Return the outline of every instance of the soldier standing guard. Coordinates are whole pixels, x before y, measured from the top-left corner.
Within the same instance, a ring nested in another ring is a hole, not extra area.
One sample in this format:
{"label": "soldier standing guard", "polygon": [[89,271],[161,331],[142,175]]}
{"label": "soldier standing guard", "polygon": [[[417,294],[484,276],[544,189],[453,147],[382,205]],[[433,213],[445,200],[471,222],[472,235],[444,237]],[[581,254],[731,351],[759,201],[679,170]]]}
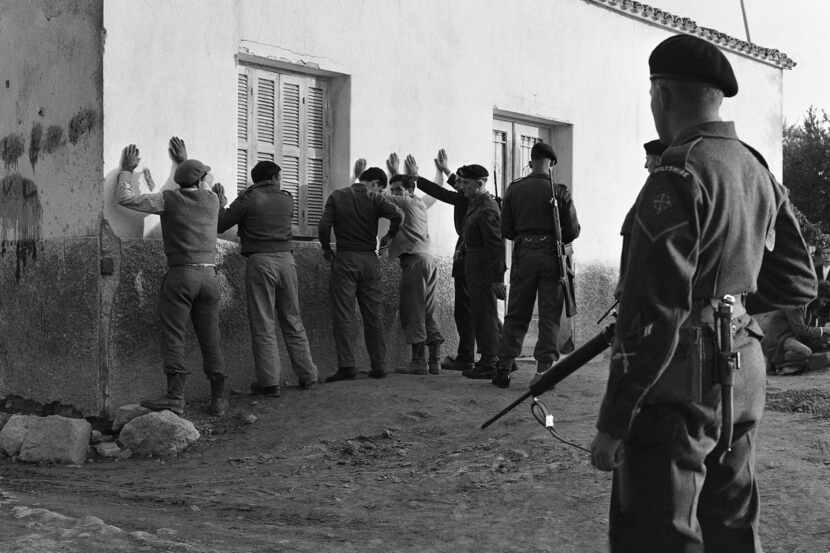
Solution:
{"label": "soldier standing guard", "polygon": [[505,298],[506,290],[503,281],[505,269],[504,246],[501,231],[501,218],[497,202],[487,191],[486,183],[489,173],[484,167],[474,164],[461,167],[456,173],[463,191],[469,202],[469,206],[463,229],[463,247],[464,271],[469,292],[471,312],[480,359],[475,365],[462,373],[466,378],[481,379],[491,379],[495,374],[497,362],[499,326],[497,300]]}
{"label": "soldier standing guard", "polygon": [[[293,369],[298,378],[300,389],[309,389],[318,381],[317,368],[312,360],[309,343],[300,312],[297,272],[291,244],[292,230],[293,199],[290,193],[280,189],[280,167],[272,161],[259,161],[251,172],[253,184],[247,187],[226,210],[223,203],[219,213],[218,232],[223,232],[237,224],[241,243],[241,254],[247,258],[245,280],[248,315],[252,342],[256,380],[251,385],[252,393],[275,397],[280,396],[280,360],[276,333],[278,320]],[[224,200],[224,193],[220,188],[220,200]]]}
{"label": "soldier standing guard", "polygon": [[[362,172],[358,182],[349,187],[335,190],[328,197],[318,228],[318,235],[325,258],[332,263],[330,289],[333,311],[332,315],[338,360],[337,372],[325,380],[331,382],[355,378],[357,372],[353,352],[356,330],[354,309],[355,297],[359,305],[363,322],[365,342],[371,362],[370,378],[382,378],[386,376],[385,363],[386,353],[382,315],[382,287],[379,261],[376,253],[378,225],[379,218],[389,219],[390,227],[384,241],[388,241],[397,234],[402,218],[401,212],[382,195],[375,191],[385,188],[387,181],[386,173],[378,167],[370,167]],[[333,228],[336,239],[336,254],[331,248],[331,232]]]}
{"label": "soldier standing guard", "polygon": [[552,183],[549,170],[558,160],[552,147],[541,142],[533,145],[531,152],[531,174],[510,184],[503,197],[501,229],[504,237],[514,241],[510,279],[510,287],[507,309],[499,349],[499,370],[492,383],[500,387],[508,387],[510,369],[521,350],[537,298],[539,312],[538,337],[534,352],[537,363],[537,373],[544,373],[559,357],[558,338],[565,296],[556,252],[552,196],[555,190],[563,243],[569,244],[578,237],[580,229],[575,208],[569,190],[565,185]]}
{"label": "soldier standing guard", "polygon": [[[660,43],[650,55],[652,113],[660,139],[669,146],[643,187],[635,204],[610,372],[592,447],[592,460],[597,469],[614,471],[609,521],[612,552],[720,551],[738,553],[762,551],[758,532],[759,498],[754,466],[757,430],[764,406],[765,368],[758,325],[749,314],[804,305],[816,295],[816,283],[807,249],[784,189],[769,172],[762,157],[737,138],[733,123],[720,120],[719,109],[724,97],[733,97],[739,88],[728,60],[714,45],[690,35],[676,35]],[[727,293],[735,298],[732,307],[723,299]],[[735,354],[740,354],[740,369],[736,370]],[[734,384],[734,402],[728,392]]]}
{"label": "soldier standing guard", "polygon": [[[118,178],[118,204],[133,210],[160,215],[164,247],[168,265],[159,298],[159,312],[162,330],[162,353],[167,382],[167,393],[159,399],[141,401],[142,405],[152,410],[169,410],[181,415],[185,408],[184,389],[187,372],[185,364],[185,336],[188,323],[192,322],[202,353],[203,369],[211,384],[210,413],[219,416],[224,415],[228,406],[225,383],[226,378],[219,326],[219,288],[216,276],[216,250],[217,224],[220,201],[217,192],[221,185],[217,184],[213,191],[202,188],[211,168],[196,160],[187,158],[184,142],[173,136],[168,151],[176,166],[173,179],[181,188],[154,193],[141,194],[134,190],[131,176],[140,160],[138,147],[128,145],[122,152],[121,169]],[[144,171],[151,191],[154,185],[149,170]]]}

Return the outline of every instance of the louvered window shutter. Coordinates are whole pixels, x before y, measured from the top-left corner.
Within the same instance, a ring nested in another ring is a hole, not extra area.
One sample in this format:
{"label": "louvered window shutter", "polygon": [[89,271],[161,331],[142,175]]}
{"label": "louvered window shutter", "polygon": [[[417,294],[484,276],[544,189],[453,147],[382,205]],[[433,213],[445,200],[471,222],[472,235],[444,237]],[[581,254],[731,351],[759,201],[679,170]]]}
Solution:
{"label": "louvered window shutter", "polygon": [[236,181],[237,193],[239,193],[247,187],[248,181],[249,152],[250,152],[249,142],[250,130],[249,126],[250,122],[249,99],[251,95],[249,87],[249,73],[247,69],[242,69],[238,76],[237,117],[237,162]]}
{"label": "louvered window shutter", "polygon": [[291,193],[294,199],[292,222],[295,234],[304,235],[300,220],[301,206],[300,187],[304,179],[301,150],[301,137],[302,119],[301,115],[302,83],[301,79],[292,75],[281,75],[280,82],[280,118],[281,184],[282,189]]}
{"label": "louvered window shutter", "polygon": [[306,174],[304,196],[305,216],[303,224],[308,232],[313,232],[317,225],[322,214],[325,182],[327,181],[326,130],[326,91],[324,87],[324,83],[311,79],[306,87],[305,104],[305,160]]}

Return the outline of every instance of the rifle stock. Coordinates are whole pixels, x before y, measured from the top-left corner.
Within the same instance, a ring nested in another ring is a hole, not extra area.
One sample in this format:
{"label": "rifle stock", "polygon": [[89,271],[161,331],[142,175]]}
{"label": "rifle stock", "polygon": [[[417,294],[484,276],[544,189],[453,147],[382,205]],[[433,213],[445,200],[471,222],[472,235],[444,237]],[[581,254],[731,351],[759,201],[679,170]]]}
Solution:
{"label": "rifle stock", "polygon": [[485,422],[480,428],[484,429],[513,409],[529,397],[537,397],[553,389],[559,383],[609,347],[613,339],[615,331],[615,323],[611,323],[593,338],[545,371],[539,380],[530,386],[529,390],[496,415]]}
{"label": "rifle stock", "polygon": [[558,201],[556,197],[556,187],[553,175],[553,166],[549,170],[549,177],[552,195],[551,203],[554,222],[553,228],[554,234],[554,242],[555,252],[558,259],[560,278],[564,291],[565,312],[568,317],[573,317],[577,311],[574,292],[570,278],[570,275],[562,232]]}

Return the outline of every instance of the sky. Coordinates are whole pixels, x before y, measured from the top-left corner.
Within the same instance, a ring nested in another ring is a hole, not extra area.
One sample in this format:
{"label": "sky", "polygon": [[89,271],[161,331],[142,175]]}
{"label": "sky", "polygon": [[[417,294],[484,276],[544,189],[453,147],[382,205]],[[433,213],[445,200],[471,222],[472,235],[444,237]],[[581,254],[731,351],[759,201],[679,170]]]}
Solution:
{"label": "sky", "polygon": [[[784,90],[783,111],[786,124],[799,123],[810,105],[830,111],[830,31],[827,24],[830,19],[830,0],[744,0],[751,39],[757,45],[783,51],[798,64],[791,70],[784,70]],[[694,19],[698,25],[713,28],[746,41],[740,0],[644,0],[647,4],[674,14]]]}

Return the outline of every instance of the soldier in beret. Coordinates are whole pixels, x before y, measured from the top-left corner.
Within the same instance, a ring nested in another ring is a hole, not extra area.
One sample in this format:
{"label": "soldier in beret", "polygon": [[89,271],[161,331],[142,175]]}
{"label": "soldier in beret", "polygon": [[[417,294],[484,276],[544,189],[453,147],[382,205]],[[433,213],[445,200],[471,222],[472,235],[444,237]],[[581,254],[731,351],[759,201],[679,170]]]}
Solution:
{"label": "soldier in beret", "polygon": [[300,312],[297,271],[291,245],[294,202],[291,193],[280,188],[280,166],[270,161],[259,161],[251,171],[252,184],[242,191],[228,208],[220,207],[218,227],[220,233],[237,226],[241,244],[241,254],[247,258],[245,279],[247,306],[253,352],[255,380],[251,385],[251,393],[274,397],[280,396],[280,361],[277,334],[278,323],[284,339],[293,370],[297,377],[301,389],[311,388],[318,380],[317,368],[312,360],[309,343]]}
{"label": "soldier in beret", "polygon": [[[204,189],[211,168],[195,159],[188,159],[184,143],[180,138],[172,137],[168,151],[175,165],[174,178],[180,189],[140,194],[134,187],[132,175],[140,160],[139,149],[133,144],[123,149],[117,191],[119,204],[132,210],[160,215],[164,247],[168,265],[159,298],[159,314],[162,330],[162,353],[167,382],[167,393],[159,399],[141,401],[143,406],[152,410],[169,410],[181,415],[185,408],[184,389],[187,372],[185,362],[185,335],[191,320],[202,352],[203,369],[211,384],[210,413],[219,416],[224,415],[228,406],[225,382],[226,378],[219,327],[219,288],[216,276],[216,243],[221,184],[215,185],[213,190]],[[149,171],[145,169],[145,177],[151,190],[155,187]]]}
{"label": "soldier in beret", "polygon": [[[660,43],[650,56],[652,114],[660,140],[667,145],[659,166],[649,176],[636,201],[628,251],[623,263],[625,273],[609,376],[592,447],[592,460],[597,469],[614,471],[609,521],[612,552],[721,551],[760,552],[758,487],[754,467],[756,436],[764,404],[765,364],[759,338],[762,333],[750,314],[805,305],[816,295],[816,282],[808,252],[784,188],[777,182],[758,153],[738,140],[733,123],[720,120],[722,98],[734,96],[739,88],[728,60],[714,45],[690,35],[676,35]],[[731,319],[721,327],[734,333],[731,353],[740,353],[740,370],[716,362],[715,310],[726,311],[722,298],[728,294],[734,297]],[[722,388],[730,374],[734,379],[734,400],[728,402],[729,388]],[[732,426],[724,427],[724,419],[732,411]]]}
{"label": "soldier in beret", "polygon": [[456,172],[460,187],[468,200],[469,205],[463,229],[463,249],[464,271],[469,292],[471,312],[480,359],[474,366],[463,371],[463,376],[474,379],[490,379],[495,375],[497,363],[499,325],[497,301],[505,299],[506,291],[503,280],[505,271],[504,246],[501,230],[501,217],[497,201],[488,193],[486,185],[489,173],[482,165],[473,164],[461,167]]}
{"label": "soldier in beret", "polygon": [[555,190],[563,243],[569,244],[579,236],[580,228],[570,192],[564,184],[552,184],[549,170],[557,161],[553,148],[547,144],[538,141],[531,149],[530,174],[511,183],[504,195],[502,210],[502,235],[514,243],[510,277],[510,292],[499,348],[499,373],[492,383],[501,387],[508,387],[510,368],[520,354],[538,297],[538,337],[534,352],[538,374],[546,371],[560,356],[558,340],[565,296],[565,291],[560,280],[560,266],[557,259],[554,236],[553,195]]}

